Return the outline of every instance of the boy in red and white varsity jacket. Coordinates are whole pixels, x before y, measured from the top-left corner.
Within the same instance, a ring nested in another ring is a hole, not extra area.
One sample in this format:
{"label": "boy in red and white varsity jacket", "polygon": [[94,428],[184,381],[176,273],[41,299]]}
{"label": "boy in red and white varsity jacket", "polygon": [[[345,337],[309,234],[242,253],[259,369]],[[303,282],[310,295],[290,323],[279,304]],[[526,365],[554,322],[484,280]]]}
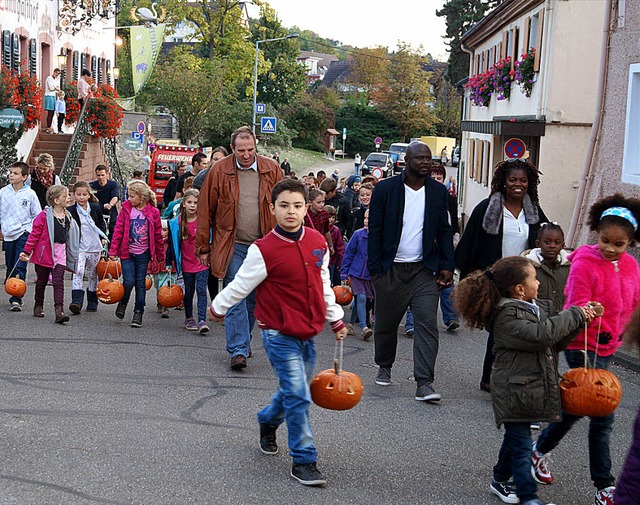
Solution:
{"label": "boy in red and white varsity jacket", "polygon": [[211,304],[213,319],[220,319],[230,308],[256,290],[255,316],[262,333],[263,344],[280,385],[270,404],[257,413],[260,430],[260,448],[264,454],[273,455],[277,453],[276,432],[279,425],[286,420],[288,428],[288,443],[293,463],[291,475],[302,484],[316,486],[326,484],[326,478],[316,467],[317,454],[308,417],[308,411],[311,401],[309,385],[316,359],[314,336],[321,332],[325,322],[329,322],[338,339],[345,338],[347,331],[342,319],[344,315],[342,308],[337,304],[330,282],[328,266],[330,256],[325,238],[318,232],[303,226],[304,217],[307,211],[307,197],[305,187],[300,181],[287,179],[277,183],[273,188],[271,210],[277,221],[276,228],[250,246],[245,260],[233,281],[218,294]]}

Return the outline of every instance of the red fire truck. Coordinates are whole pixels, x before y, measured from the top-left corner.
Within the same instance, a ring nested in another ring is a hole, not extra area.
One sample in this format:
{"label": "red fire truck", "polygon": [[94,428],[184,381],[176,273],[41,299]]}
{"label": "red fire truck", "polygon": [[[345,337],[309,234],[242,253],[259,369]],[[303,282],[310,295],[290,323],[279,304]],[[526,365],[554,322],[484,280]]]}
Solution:
{"label": "red fire truck", "polygon": [[177,163],[181,161],[186,161],[189,171],[191,168],[191,159],[194,154],[203,150],[197,147],[164,145],[157,145],[152,155],[148,179],[148,183],[151,189],[155,192],[157,200],[161,202],[168,181],[175,173]]}

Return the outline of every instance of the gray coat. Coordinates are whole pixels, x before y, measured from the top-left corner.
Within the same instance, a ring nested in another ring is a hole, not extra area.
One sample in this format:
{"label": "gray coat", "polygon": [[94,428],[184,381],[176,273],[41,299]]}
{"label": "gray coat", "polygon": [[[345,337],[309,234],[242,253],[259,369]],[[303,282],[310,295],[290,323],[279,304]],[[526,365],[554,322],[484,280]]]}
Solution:
{"label": "gray coat", "polygon": [[491,383],[492,401],[497,427],[506,422],[530,422],[539,421],[552,422],[561,420],[561,404],[558,369],[558,352],[571,342],[577,335],[577,331],[585,322],[585,315],[579,307],[572,307],[552,317],[548,317],[550,305],[541,300],[537,302],[541,312],[539,318],[522,302],[512,299],[503,298],[493,314],[488,329],[493,332],[495,360],[492,368]]}
{"label": "gray coat", "polygon": [[[66,215],[70,221],[70,226],[67,234],[66,249],[66,269],[75,273],[76,273],[78,269],[78,262],[80,242],[80,230],[76,222],[68,211],[64,210]],[[52,207],[46,207],[46,217],[47,227],[50,231],[49,235],[52,253],[54,250],[54,219]]]}

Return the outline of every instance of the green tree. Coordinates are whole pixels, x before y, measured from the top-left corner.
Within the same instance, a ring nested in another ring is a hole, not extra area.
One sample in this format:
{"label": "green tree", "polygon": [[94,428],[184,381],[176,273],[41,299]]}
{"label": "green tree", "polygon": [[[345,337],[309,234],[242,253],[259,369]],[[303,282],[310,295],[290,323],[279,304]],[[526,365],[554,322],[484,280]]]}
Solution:
{"label": "green tree", "polygon": [[[258,94],[260,101],[270,104],[277,108],[288,104],[305,90],[307,82],[305,68],[296,61],[299,54],[299,43],[294,39],[270,42],[260,45],[260,50],[265,61],[264,71],[259,73],[257,85]],[[267,4],[262,6],[260,10],[260,18],[252,26],[252,39],[254,43],[258,40],[278,38],[287,36],[290,32],[283,28],[275,10]]]}
{"label": "green tree", "polygon": [[383,84],[389,63],[389,55],[386,47],[377,47],[375,48],[369,48],[359,49],[357,53],[352,57],[351,82],[359,88],[363,90],[368,96],[371,91]]}
{"label": "green tree", "polygon": [[308,93],[304,93],[299,99],[280,110],[281,115],[286,121],[290,128],[297,132],[297,136],[293,140],[293,146],[301,148],[320,151],[324,151],[324,132],[327,128],[335,126],[335,112],[321,100]]}
{"label": "green tree", "polygon": [[396,126],[405,139],[414,136],[420,136],[432,131],[438,120],[433,113],[433,105],[434,99],[431,93],[430,73],[425,71],[423,67],[426,63],[426,57],[419,52],[414,52],[409,44],[399,43],[397,52],[393,55],[385,73],[383,83],[373,91],[372,97],[377,109],[384,115],[386,119]]}
{"label": "green tree", "polygon": [[498,4],[502,0],[446,0],[442,9],[436,12],[437,16],[446,18],[446,34],[445,39],[450,49],[449,64],[447,79],[454,85],[461,80],[468,76],[469,68],[469,55],[462,50],[460,40],[463,34],[484,17],[487,12]]}
{"label": "green tree", "polygon": [[349,156],[359,152],[364,158],[367,153],[375,150],[374,139],[379,136],[383,139],[382,147],[387,149],[390,144],[401,140],[401,134],[398,129],[389,122],[382,113],[373,106],[353,101],[347,101],[338,109],[336,117],[336,126],[339,131],[346,127],[347,129],[346,150]]}
{"label": "green tree", "polygon": [[461,104],[462,98],[454,86],[450,83],[446,77],[446,71],[440,69],[433,72],[432,79],[434,85],[435,103],[434,112],[439,121],[436,126],[436,134],[440,136],[456,138],[460,138],[461,134],[460,126],[461,114]]}
{"label": "green tree", "polygon": [[216,113],[226,102],[227,95],[225,91],[223,72],[219,63],[200,58],[192,53],[189,48],[179,47],[172,50],[167,60],[157,66],[148,84],[145,88],[142,99],[146,99],[147,103],[166,106],[179,123],[179,137],[182,142],[188,144],[198,141],[205,130],[207,116]]}

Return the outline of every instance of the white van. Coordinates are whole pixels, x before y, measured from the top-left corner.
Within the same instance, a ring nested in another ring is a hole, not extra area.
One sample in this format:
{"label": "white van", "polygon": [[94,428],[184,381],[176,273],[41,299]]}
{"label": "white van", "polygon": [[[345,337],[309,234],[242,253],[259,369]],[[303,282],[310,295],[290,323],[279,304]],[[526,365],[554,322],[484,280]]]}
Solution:
{"label": "white van", "polygon": [[405,165],[405,157],[407,149],[409,145],[408,143],[392,143],[389,148],[389,151],[394,159],[394,166],[393,173],[399,173],[404,169]]}

